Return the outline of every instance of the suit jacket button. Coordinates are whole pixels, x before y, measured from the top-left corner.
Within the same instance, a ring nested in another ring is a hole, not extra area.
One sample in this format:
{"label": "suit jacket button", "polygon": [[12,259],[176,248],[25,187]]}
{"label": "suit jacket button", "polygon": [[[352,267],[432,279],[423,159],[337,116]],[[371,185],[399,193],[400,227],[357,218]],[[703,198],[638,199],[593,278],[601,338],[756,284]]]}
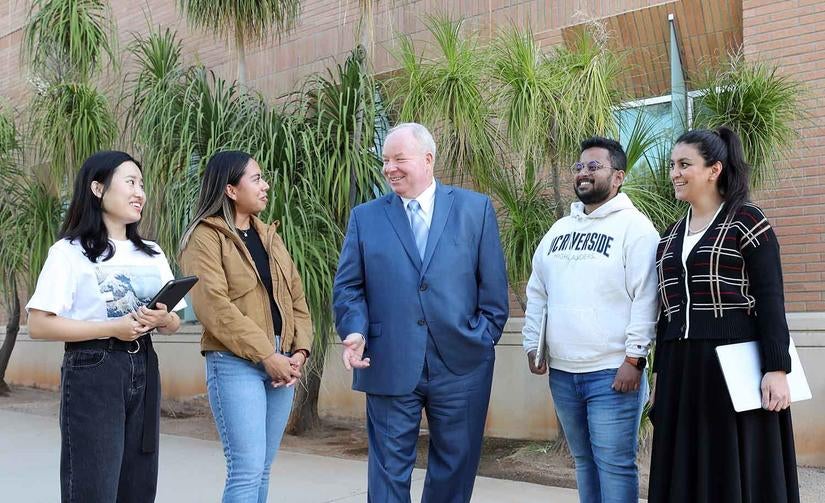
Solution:
{"label": "suit jacket button", "polygon": [[417,323],[419,326],[423,326],[426,325],[426,321],[423,319],[419,319]]}
{"label": "suit jacket button", "polygon": [[422,283],[420,287],[420,291],[424,292],[425,291],[428,289],[428,285],[426,283]]}

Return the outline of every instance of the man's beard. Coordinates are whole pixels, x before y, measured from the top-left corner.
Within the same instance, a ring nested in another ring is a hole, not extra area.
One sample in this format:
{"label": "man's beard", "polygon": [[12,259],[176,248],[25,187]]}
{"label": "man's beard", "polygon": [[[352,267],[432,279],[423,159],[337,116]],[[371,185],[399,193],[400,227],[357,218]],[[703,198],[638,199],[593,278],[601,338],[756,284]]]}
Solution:
{"label": "man's beard", "polygon": [[580,192],[577,186],[574,186],[574,190],[579,200],[586,205],[602,203],[610,197],[610,187],[608,183],[600,184],[592,183],[592,188],[584,193]]}

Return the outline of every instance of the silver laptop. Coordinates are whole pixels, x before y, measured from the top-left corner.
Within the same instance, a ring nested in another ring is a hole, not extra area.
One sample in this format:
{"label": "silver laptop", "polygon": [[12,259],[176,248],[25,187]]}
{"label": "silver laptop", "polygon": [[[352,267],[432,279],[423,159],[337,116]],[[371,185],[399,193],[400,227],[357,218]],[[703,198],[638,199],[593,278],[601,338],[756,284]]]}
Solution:
{"label": "silver laptop", "polygon": [[[754,341],[717,346],[716,351],[735,411],[739,412],[761,408],[761,382],[762,378],[760,353],[758,343]],[[812,399],[812,394],[803,370],[796,348],[791,338],[789,348],[791,359],[791,373],[787,374],[789,388],[792,402]]]}

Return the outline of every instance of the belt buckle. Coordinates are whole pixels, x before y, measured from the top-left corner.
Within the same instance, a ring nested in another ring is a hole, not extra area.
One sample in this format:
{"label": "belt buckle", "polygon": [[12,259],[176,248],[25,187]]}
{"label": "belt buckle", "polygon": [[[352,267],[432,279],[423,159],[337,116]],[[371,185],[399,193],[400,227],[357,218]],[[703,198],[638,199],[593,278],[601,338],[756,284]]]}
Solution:
{"label": "belt buckle", "polygon": [[136,339],[130,342],[135,343],[136,347],[134,350],[129,349],[128,348],[127,353],[131,354],[135,354],[140,351],[140,344],[138,339]]}

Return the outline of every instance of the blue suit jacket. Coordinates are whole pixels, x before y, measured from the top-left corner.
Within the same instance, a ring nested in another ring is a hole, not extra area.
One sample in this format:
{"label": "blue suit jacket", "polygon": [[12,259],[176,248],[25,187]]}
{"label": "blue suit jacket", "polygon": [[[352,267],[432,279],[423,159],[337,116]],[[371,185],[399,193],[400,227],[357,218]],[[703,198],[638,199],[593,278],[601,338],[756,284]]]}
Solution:
{"label": "blue suit jacket", "polygon": [[342,339],[354,331],[364,334],[367,340],[365,355],[371,357],[371,367],[354,370],[353,389],[373,394],[396,395],[410,393],[418,383],[422,371],[429,332],[445,364],[455,374],[464,374],[489,358],[508,317],[509,305],[506,271],[494,212],[489,197],[475,192],[438,184],[435,192],[434,209],[424,259],[420,259],[407,215],[400,197],[393,193],[353,208],[341,253],[334,285],[334,306],[337,330]]}

